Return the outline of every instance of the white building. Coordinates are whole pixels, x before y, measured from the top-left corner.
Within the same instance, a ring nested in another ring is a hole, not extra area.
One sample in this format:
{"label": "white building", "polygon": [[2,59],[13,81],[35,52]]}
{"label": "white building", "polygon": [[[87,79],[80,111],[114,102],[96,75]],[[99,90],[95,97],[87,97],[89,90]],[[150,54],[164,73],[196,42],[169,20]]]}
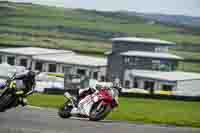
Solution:
{"label": "white building", "polygon": [[[53,54],[53,55],[63,53],[69,54],[73,54],[73,52],[71,51],[62,50],[50,49],[41,48],[29,47],[23,47],[21,48],[8,48],[0,49],[0,63],[4,63],[4,62],[10,65],[15,65],[27,67],[27,68],[30,67],[31,60],[32,60],[34,56],[42,55],[46,55]],[[39,62],[37,66],[34,67],[37,67],[41,70],[43,71],[45,67],[46,66],[40,66]],[[35,62],[36,64],[38,63],[36,62]],[[34,69],[36,68],[32,68]]]}
{"label": "white building", "polygon": [[120,83],[123,88],[124,92],[137,92],[154,93],[172,95],[195,96],[200,96],[200,86],[197,84],[200,83],[200,74],[180,72],[178,70],[179,66],[179,62],[184,61],[182,57],[169,53],[169,48],[173,48],[176,44],[176,43],[158,39],[150,38],[126,37],[121,37],[119,38],[115,38],[111,40],[113,43],[111,52],[107,53],[108,62],[107,73],[107,78],[111,81],[115,81],[115,79],[119,79]]}
{"label": "white building", "polygon": [[74,54],[67,54],[63,53],[65,54],[47,55],[41,55],[35,56],[33,57],[34,61],[46,63],[47,67],[45,67],[46,71],[50,72],[54,72],[51,70],[54,70],[59,73],[65,73],[66,75],[69,74],[68,72],[70,71],[70,74],[85,76],[93,78],[99,80],[104,80],[105,78],[106,73],[107,61],[106,59],[102,58],[87,56],[80,55]]}
{"label": "white building", "polygon": [[6,63],[11,65],[22,66],[29,68],[32,61],[32,69],[35,70],[39,70],[43,72],[58,73],[64,73],[64,70],[66,66],[70,66],[71,67],[74,74],[79,74],[84,76],[90,75],[94,78],[99,80],[105,78],[106,72],[107,60],[104,58],[99,58],[87,56],[80,55],[75,53],[72,51],[64,50],[50,49],[44,48],[28,47],[25,47],[21,48],[8,48],[0,49],[0,63]]}
{"label": "white building", "polygon": [[169,93],[169,95],[191,96],[200,96],[200,84],[199,86],[200,80],[200,74],[194,73],[182,72],[178,71],[164,72],[160,71],[140,70],[126,70],[125,75],[125,79],[127,83],[127,81],[130,83],[128,87],[127,85],[128,88],[137,89],[137,88],[149,91],[151,89],[153,89],[155,93],[164,91]]}

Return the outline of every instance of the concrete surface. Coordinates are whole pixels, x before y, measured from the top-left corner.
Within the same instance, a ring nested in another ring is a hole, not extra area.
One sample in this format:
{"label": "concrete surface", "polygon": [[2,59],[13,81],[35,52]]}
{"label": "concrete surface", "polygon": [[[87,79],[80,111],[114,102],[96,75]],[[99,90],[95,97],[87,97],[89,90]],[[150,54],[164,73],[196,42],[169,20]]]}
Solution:
{"label": "concrete surface", "polygon": [[19,108],[13,109],[6,112],[0,113],[0,133],[200,133],[200,129],[181,127],[175,127],[151,125],[134,124],[130,124],[125,122],[104,121],[98,122],[91,122],[85,119],[79,119],[75,118],[67,119],[63,119],[59,118],[57,114],[57,110],[51,109],[46,109],[27,107],[23,108]]}

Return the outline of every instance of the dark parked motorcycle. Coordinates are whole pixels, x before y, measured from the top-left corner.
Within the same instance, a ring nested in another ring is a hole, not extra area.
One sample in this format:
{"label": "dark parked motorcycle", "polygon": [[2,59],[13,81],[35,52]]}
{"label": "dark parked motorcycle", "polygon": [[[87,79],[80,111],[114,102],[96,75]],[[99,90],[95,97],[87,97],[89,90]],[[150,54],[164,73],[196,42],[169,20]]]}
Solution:
{"label": "dark parked motorcycle", "polygon": [[34,87],[35,89],[36,82],[35,78],[38,73],[39,75],[39,72],[35,72],[31,70],[26,70],[25,72],[17,73],[16,73],[11,77],[7,80],[5,86],[3,86],[3,90],[4,90],[0,97],[0,112],[3,112],[11,108],[16,107],[19,105],[25,106],[26,104],[25,98],[30,95],[34,92]]}

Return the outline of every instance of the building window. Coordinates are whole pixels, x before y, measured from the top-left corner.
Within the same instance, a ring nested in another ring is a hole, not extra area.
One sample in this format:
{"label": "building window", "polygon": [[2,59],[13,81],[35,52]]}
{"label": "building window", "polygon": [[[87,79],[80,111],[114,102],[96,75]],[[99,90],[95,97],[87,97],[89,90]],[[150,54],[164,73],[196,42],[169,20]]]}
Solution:
{"label": "building window", "polygon": [[172,91],[173,89],[173,85],[165,85],[165,83],[162,87],[162,90],[165,91]]}
{"label": "building window", "polygon": [[161,63],[160,60],[152,60],[152,70],[160,70]]}
{"label": "building window", "polygon": [[125,88],[130,88],[130,82],[131,81],[127,80],[125,82]]}
{"label": "building window", "polygon": [[28,60],[26,59],[20,59],[20,66],[22,66],[27,67],[28,63]]}
{"label": "building window", "polygon": [[130,57],[126,57],[125,56],[124,61],[125,64],[129,64],[130,62]]}
{"label": "building window", "polygon": [[167,71],[173,71],[177,69],[177,67],[176,63],[170,62],[171,61],[159,60],[152,60],[152,70]]}
{"label": "building window", "polygon": [[40,62],[36,62],[35,66],[35,70],[42,71],[43,68],[43,64]]}
{"label": "building window", "polygon": [[13,56],[7,56],[7,63],[10,65],[15,65],[15,57]]}
{"label": "building window", "polygon": [[134,63],[132,64],[136,65],[139,65],[141,61],[141,59],[137,57],[135,57],[133,61]]}
{"label": "building window", "polygon": [[155,50],[155,52],[164,52],[164,53],[168,52],[168,47],[156,47]]}
{"label": "building window", "polygon": [[93,78],[97,80],[98,78],[98,72],[94,72],[93,74]]}
{"label": "building window", "polygon": [[144,84],[144,89],[146,90],[150,90],[154,89],[154,82],[150,81],[145,81]]}
{"label": "building window", "polygon": [[57,68],[56,64],[49,64],[49,66],[48,70],[49,68],[48,72],[56,73],[54,72],[56,72],[56,68]]}
{"label": "building window", "polygon": [[77,73],[78,75],[85,76],[86,74],[86,70],[84,69],[77,69]]}

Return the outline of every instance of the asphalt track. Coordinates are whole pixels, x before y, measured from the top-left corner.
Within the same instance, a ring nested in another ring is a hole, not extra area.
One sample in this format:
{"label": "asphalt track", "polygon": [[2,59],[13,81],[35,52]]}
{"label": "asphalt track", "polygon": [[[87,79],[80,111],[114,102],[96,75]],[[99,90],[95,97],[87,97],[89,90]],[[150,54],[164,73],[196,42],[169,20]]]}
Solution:
{"label": "asphalt track", "polygon": [[200,133],[200,129],[182,127],[164,126],[150,125],[136,124],[132,124],[124,122],[107,121],[95,122],[91,122],[85,119],[79,119],[75,118],[67,119],[62,119],[57,116],[57,110],[52,109],[48,109],[34,108],[27,107],[25,108],[21,108],[13,109],[3,113],[0,113],[0,133]]}

